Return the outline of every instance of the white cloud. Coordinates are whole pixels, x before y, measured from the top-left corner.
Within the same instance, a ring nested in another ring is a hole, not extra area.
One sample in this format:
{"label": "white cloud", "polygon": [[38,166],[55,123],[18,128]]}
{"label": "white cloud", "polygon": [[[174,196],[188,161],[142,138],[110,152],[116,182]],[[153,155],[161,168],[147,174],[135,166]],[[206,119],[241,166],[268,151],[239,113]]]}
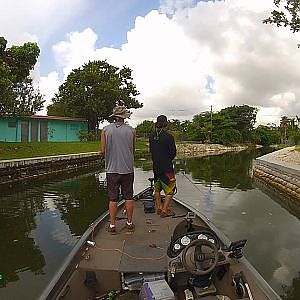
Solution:
{"label": "white cloud", "polygon": [[97,35],[89,28],[80,33],[78,32],[73,32],[68,35],[68,41],[62,41],[52,47],[55,53],[56,61],[58,66],[63,66],[63,72],[66,77],[72,70],[72,69],[80,67],[84,63],[93,58],[95,51],[94,45],[95,45],[97,39]]}
{"label": "white cloud", "polygon": [[[187,119],[200,112],[209,109],[212,104],[215,111],[228,106],[246,104],[260,107],[258,118],[261,123],[278,122],[282,113],[291,116],[300,113],[300,86],[300,69],[298,65],[300,54],[298,47],[299,37],[287,30],[268,25],[262,24],[262,20],[267,17],[273,6],[273,0],[256,1],[239,0],[207,2],[188,0],[182,6],[182,1],[172,0],[161,0],[161,11],[169,12],[169,17],[154,10],[143,17],[137,17],[134,28],[127,34],[127,41],[120,49],[96,47],[98,36],[94,29],[88,28],[80,32],[72,32],[66,35],[66,39],[53,46],[57,67],[53,72],[62,72],[59,77],[65,79],[72,69],[80,66],[90,60],[107,59],[109,63],[119,66],[126,65],[132,69],[134,80],[140,93],[139,100],[144,103],[144,108],[134,111],[131,121],[132,125],[144,119],[154,119],[159,113],[164,113],[171,118]],[[60,26],[64,21],[62,17],[71,15],[60,11],[69,6],[72,0],[64,0],[61,5],[55,0],[48,8],[50,17],[57,13]],[[53,75],[42,78],[43,88],[49,99],[53,96],[54,85],[59,83],[57,76],[54,80]],[[36,13],[32,13],[32,17],[42,24],[36,31],[29,31],[33,26],[25,26],[24,30],[41,37],[36,33],[46,29],[51,17],[38,18]],[[213,94],[208,88],[207,78],[214,80]],[[85,0],[76,0],[79,7],[84,7]],[[31,8],[38,1],[30,0]],[[51,87],[47,90],[47,81]],[[58,11],[59,6],[63,8]],[[30,13],[30,9],[25,10]]]}
{"label": "white cloud", "polygon": [[280,122],[281,117],[282,113],[282,109],[279,107],[258,107],[257,120],[257,124],[265,125],[272,124],[279,124]]}
{"label": "white cloud", "polygon": [[87,4],[87,0],[53,0],[49,1],[31,0],[22,1],[16,0],[0,0],[0,21],[1,35],[8,38],[9,44],[18,44],[33,40],[27,37],[33,35],[39,38],[39,41],[43,44],[46,40],[50,38],[52,34],[69,22],[73,18],[84,10]]}
{"label": "white cloud", "polygon": [[46,76],[42,76],[40,77],[39,86],[41,94],[44,95],[44,99],[47,101],[44,104],[44,109],[40,112],[37,114],[42,115],[46,115],[47,113],[46,107],[53,102],[51,100],[54,95],[54,94],[58,92],[58,88],[61,83],[59,79],[58,73],[54,71],[50,73]]}

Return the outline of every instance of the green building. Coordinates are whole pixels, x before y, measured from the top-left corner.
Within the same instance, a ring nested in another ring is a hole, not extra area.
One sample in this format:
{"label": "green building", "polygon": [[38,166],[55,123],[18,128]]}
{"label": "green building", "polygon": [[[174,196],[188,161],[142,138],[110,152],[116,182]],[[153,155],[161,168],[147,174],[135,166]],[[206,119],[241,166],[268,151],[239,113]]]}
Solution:
{"label": "green building", "polygon": [[35,115],[30,117],[0,117],[0,141],[5,142],[37,142],[41,141],[56,142],[62,142],[79,141],[79,132],[87,132],[88,128],[86,119],[62,117],[46,116],[39,116]]}

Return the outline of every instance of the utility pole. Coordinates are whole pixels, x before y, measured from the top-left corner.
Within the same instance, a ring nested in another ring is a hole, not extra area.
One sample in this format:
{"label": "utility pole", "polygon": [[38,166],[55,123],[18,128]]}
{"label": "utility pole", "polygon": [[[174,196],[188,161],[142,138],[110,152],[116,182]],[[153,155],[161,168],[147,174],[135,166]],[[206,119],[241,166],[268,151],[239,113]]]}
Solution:
{"label": "utility pole", "polygon": [[210,118],[210,123],[211,127],[210,132],[210,144],[212,141],[212,106],[211,104]]}

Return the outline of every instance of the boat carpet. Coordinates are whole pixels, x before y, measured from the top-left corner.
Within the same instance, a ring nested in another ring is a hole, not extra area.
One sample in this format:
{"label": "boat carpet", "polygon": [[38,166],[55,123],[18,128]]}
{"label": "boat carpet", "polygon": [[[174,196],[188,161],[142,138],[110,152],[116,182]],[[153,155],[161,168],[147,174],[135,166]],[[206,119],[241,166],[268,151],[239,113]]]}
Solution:
{"label": "boat carpet", "polygon": [[125,241],[124,248],[124,252],[121,258],[119,269],[120,272],[128,273],[135,272],[166,272],[168,268],[167,265],[167,257],[166,253],[168,246],[168,242],[155,244],[156,248],[152,248],[148,245],[142,245],[134,243],[130,241]]}
{"label": "boat carpet", "polygon": [[[135,229],[133,233],[129,232],[126,228],[126,220],[122,214],[122,206],[118,212],[119,219],[116,225],[117,231],[117,235],[112,235],[106,231],[108,219],[100,225],[99,231],[96,235],[95,240],[96,244],[95,247],[90,247],[88,251],[89,259],[82,259],[79,265],[80,268],[92,270],[113,270],[125,272],[134,272],[142,267],[146,270],[161,272],[162,270],[166,270],[166,258],[162,259],[155,263],[155,259],[150,259],[151,263],[146,260],[134,259],[129,256],[154,258],[161,256],[162,253],[166,254],[166,250],[170,241],[171,236],[177,224],[182,220],[187,212],[186,208],[175,202],[171,202],[170,208],[174,211],[177,217],[175,218],[170,217],[162,218],[155,213],[145,213],[142,200],[138,200],[135,204],[133,221],[135,225]],[[164,248],[164,250],[157,248],[150,248],[153,245]],[[196,218],[195,223],[201,223],[200,219]],[[162,260],[164,263],[162,269],[160,265]]]}

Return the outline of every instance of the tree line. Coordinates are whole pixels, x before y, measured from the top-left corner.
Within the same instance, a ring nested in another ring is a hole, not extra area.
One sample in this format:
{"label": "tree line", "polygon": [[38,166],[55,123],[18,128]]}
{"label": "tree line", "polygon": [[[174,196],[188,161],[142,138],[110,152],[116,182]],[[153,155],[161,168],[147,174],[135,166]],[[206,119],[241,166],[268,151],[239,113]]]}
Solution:
{"label": "tree line", "polygon": [[[281,119],[279,127],[274,124],[254,126],[256,121],[257,108],[246,105],[237,106],[236,105],[222,109],[218,112],[205,112],[195,115],[191,121],[187,120],[181,121],[177,119],[170,120],[168,126],[169,130],[174,136],[177,141],[195,141],[203,143],[215,143],[227,145],[251,143],[252,144],[259,144],[264,146],[278,144],[296,144],[300,142],[300,121],[299,117],[291,118],[284,116]],[[146,120],[136,126],[136,130],[137,136],[141,138],[147,138],[154,129],[154,122]]]}

